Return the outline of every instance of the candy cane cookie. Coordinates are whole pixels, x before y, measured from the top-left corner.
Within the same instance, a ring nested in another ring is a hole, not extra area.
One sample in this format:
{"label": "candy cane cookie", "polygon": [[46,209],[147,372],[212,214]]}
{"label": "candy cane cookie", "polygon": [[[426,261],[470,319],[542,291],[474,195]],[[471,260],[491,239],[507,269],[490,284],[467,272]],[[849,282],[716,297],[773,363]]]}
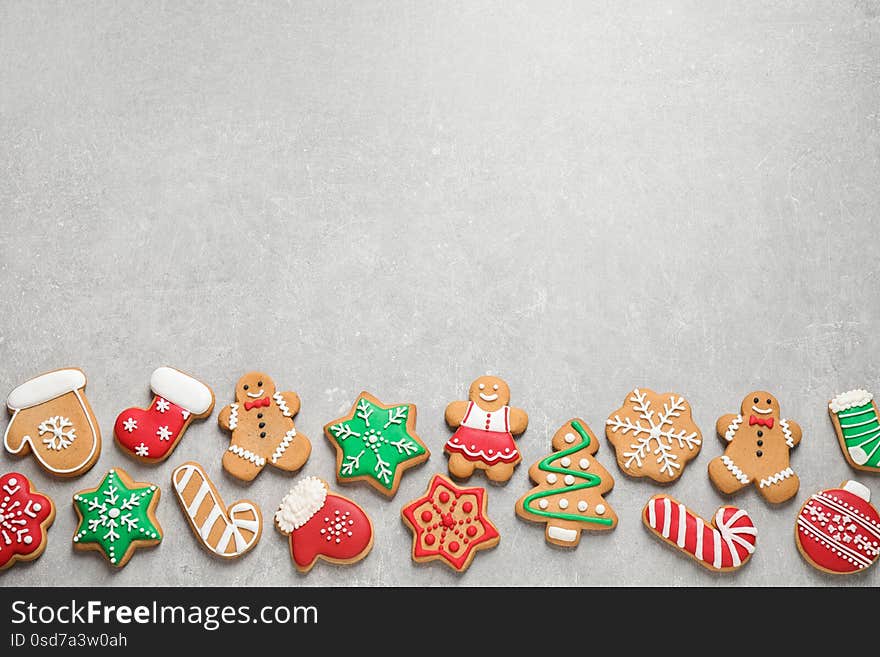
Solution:
{"label": "candy cane cookie", "polygon": [[241,556],[253,548],[259,540],[262,532],[262,517],[258,506],[249,500],[240,500],[226,508],[219,493],[202,466],[194,462],[186,462],[172,471],[172,484],[178,500],[194,533],[203,547],[213,554],[225,559],[233,559]]}
{"label": "candy cane cookie", "polygon": [[747,511],[731,506],[722,506],[716,512],[712,522],[708,523],[672,497],[661,494],[651,498],[643,510],[642,518],[645,525],[650,531],[689,556],[709,570],[720,572],[736,570],[749,560],[755,549],[757,530]]}

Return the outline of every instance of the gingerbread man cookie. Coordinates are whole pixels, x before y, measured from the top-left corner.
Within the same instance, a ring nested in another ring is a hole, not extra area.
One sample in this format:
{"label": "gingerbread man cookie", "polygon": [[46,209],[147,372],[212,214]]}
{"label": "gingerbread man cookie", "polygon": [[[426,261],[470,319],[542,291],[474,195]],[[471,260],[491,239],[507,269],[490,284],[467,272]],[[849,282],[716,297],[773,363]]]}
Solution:
{"label": "gingerbread man cookie", "polygon": [[796,422],[781,417],[779,403],[773,395],[765,391],[757,391],[747,394],[742,403],[740,413],[724,415],[717,420],[716,431],[728,444],[723,455],[712,460],[708,467],[710,479],[719,491],[725,494],[733,494],[753,481],[767,501],[776,504],[786,501],[797,493],[799,486],[799,479],[789,465],[790,450],[800,442],[803,432]]}
{"label": "gingerbread man cookie", "polygon": [[488,478],[494,482],[503,483],[511,478],[515,466],[522,460],[512,436],[521,434],[527,429],[528,416],[525,410],[509,406],[511,392],[506,382],[494,376],[482,376],[470,384],[468,401],[453,401],[446,407],[445,416],[447,424],[456,430],[445,446],[445,451],[450,454],[448,469],[453,476],[462,479],[470,477],[476,468],[485,470]]}
{"label": "gingerbread man cookie", "polygon": [[266,373],[251,372],[241,377],[236,386],[236,402],[221,410],[217,421],[221,427],[232,432],[231,443],[222,460],[223,468],[232,475],[244,481],[251,481],[259,474],[267,463],[286,471],[296,471],[304,465],[311,453],[311,444],[308,438],[296,430],[293,419],[300,409],[300,399],[296,392],[278,392],[273,381]]}

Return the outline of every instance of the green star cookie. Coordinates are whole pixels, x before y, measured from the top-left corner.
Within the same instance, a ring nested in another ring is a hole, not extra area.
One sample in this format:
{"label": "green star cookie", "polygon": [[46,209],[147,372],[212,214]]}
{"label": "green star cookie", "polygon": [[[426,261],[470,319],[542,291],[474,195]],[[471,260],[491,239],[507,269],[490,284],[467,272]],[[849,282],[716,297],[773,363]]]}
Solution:
{"label": "green star cookie", "polygon": [[155,508],[160,498],[160,489],[154,484],[134,482],[124,470],[116,468],[109,471],[97,488],[80,491],[73,496],[74,507],[80,519],[80,523],[73,537],[74,547],[78,549],[101,551],[111,564],[117,567],[125,566],[137,547],[147,547],[158,544],[163,538],[161,527],[155,516]]}
{"label": "green star cookie", "polygon": [[367,392],[361,392],[348,415],[328,423],[324,428],[324,433],[337,450],[337,480],[341,483],[362,480],[389,497],[395,496],[403,471],[428,460],[430,452],[415,432],[416,408],[413,404],[386,405]]}

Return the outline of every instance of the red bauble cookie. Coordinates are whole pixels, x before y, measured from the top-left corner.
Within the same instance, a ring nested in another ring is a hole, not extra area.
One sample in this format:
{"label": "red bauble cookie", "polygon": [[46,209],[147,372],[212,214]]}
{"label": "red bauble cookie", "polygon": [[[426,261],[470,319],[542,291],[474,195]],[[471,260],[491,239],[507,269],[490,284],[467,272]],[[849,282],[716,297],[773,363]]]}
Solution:
{"label": "red bauble cookie", "polygon": [[810,497],[801,508],[797,518],[795,532],[798,549],[811,566],[832,574],[849,574],[862,571],[874,564],[880,555],[880,515],[875,507],[870,504],[870,490],[858,482],[846,481],[840,487],[822,491]]}

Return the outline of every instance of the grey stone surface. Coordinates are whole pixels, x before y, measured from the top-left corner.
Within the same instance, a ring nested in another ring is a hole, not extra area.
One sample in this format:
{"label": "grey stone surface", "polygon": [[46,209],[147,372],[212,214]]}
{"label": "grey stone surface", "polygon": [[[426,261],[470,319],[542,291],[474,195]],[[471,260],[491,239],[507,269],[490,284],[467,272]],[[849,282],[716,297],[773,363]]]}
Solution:
{"label": "grey stone surface", "polygon": [[[37,373],[70,364],[83,367],[105,442],[98,466],[75,480],[48,479],[31,460],[2,456],[2,470],[19,469],[56,500],[59,511],[43,558],[2,574],[3,586],[28,585],[584,585],[874,585],[877,569],[843,582],[817,573],[800,559],[793,541],[795,511],[809,493],[854,477],[880,494],[880,479],[848,469],[824,409],[833,393],[859,386],[880,391],[877,209],[880,198],[880,3],[832,2],[357,3],[3,3],[0,7],[0,311],[0,391]],[[420,433],[434,453],[426,465],[409,472],[391,502],[362,485],[344,488],[374,518],[376,545],[367,559],[350,569],[320,564],[305,578],[294,572],[283,537],[268,525],[256,550],[234,563],[219,562],[200,550],[168,488],[172,466],[189,458],[203,462],[228,502],[250,496],[268,517],[296,478],[268,469],[249,487],[222,473],[219,460],[229,440],[212,419],[192,427],[173,457],[160,466],[142,467],[124,456],[112,441],[112,423],[120,409],[148,402],[148,375],[160,363],[192,371],[214,386],[219,405],[229,402],[238,375],[260,367],[303,397],[298,425],[315,447],[303,472],[333,479],[334,454],[320,430],[366,388],[385,400],[417,403]],[[604,437],[598,457],[617,479],[608,501],[622,518],[615,532],[585,536],[576,552],[547,546],[542,528],[517,519],[513,503],[528,487],[527,466],[548,452],[551,432],[571,416],[582,415],[596,431],[634,385],[684,393],[706,437],[703,452],[667,491],[707,517],[724,501],[707,479],[706,464],[723,450],[712,425],[752,388],[772,389],[806,435],[791,459],[803,486],[793,502],[771,509],[752,488],[733,499],[752,513],[760,531],[757,555],[737,575],[712,576],[651,537],[640,523],[640,509],[659,486],[622,476]],[[410,562],[410,537],[398,510],[446,467],[443,408],[484,371],[505,376],[532,423],[519,442],[525,459],[508,485],[489,489],[489,511],[503,535],[498,548],[480,554],[466,575]],[[74,553],[72,493],[95,484],[113,465],[164,487],[158,513],[167,535],[160,547],[141,551],[117,573],[95,553]]]}

